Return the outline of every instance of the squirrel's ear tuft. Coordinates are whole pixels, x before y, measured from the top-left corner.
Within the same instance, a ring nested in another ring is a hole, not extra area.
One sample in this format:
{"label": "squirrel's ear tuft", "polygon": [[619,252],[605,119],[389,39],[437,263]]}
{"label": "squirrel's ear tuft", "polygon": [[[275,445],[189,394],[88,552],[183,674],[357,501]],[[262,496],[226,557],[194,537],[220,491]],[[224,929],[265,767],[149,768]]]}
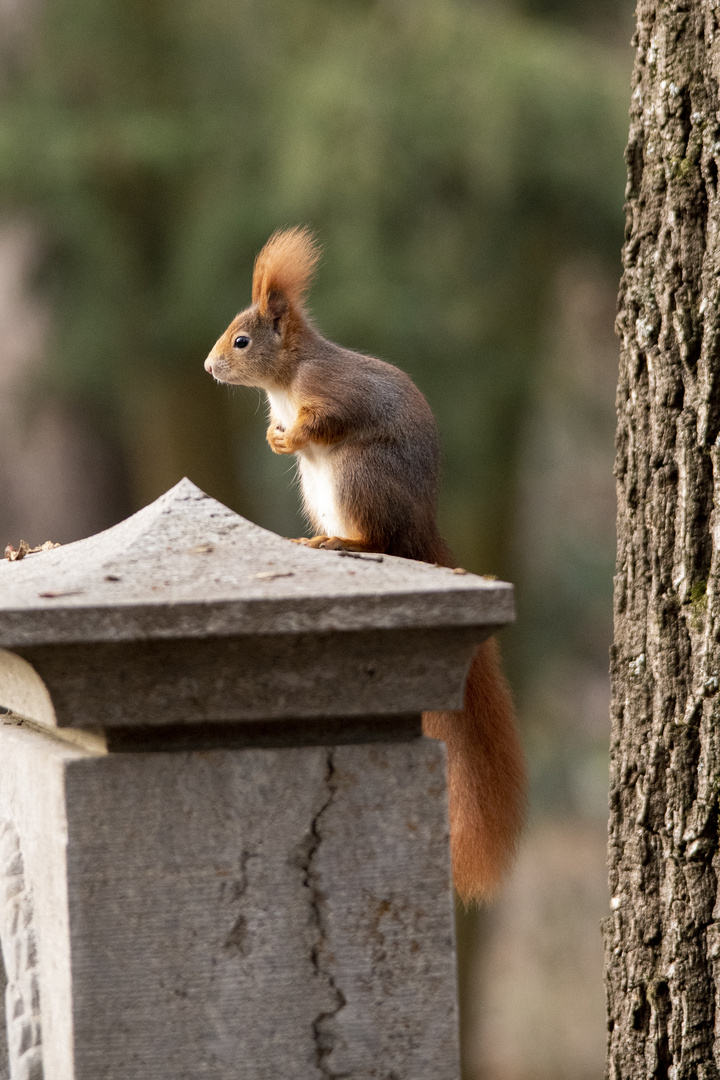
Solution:
{"label": "squirrel's ear tuft", "polygon": [[307,227],[296,227],[277,231],[270,238],[256,258],[253,276],[252,301],[257,304],[261,314],[267,313],[271,295],[273,304],[277,305],[280,297],[284,297],[290,310],[301,311],[303,300],[320,257],[320,247]]}
{"label": "squirrel's ear tuft", "polygon": [[263,314],[267,314],[273,321],[275,331],[284,335],[283,328],[285,327],[290,310],[289,303],[285,294],[276,290],[272,290],[268,292]]}

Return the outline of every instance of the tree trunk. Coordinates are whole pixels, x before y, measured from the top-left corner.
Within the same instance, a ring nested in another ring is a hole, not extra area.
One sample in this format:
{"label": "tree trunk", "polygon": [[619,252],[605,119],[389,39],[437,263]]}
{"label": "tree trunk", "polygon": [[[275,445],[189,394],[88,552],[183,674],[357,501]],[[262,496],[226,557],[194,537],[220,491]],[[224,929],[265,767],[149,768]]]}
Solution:
{"label": "tree trunk", "polygon": [[718,202],[720,33],[717,0],[639,0],[628,162],[627,223],[619,324],[622,352],[618,397],[618,561],[615,594],[615,642],[612,653],[613,701],[609,857],[612,913],[606,925],[610,1078],[716,1079],[720,1057],[720,1022],[716,1036],[716,997],[720,983],[720,910],[718,903],[718,787],[720,783],[719,679],[720,675],[719,481],[720,373],[718,301],[720,289],[720,210]]}

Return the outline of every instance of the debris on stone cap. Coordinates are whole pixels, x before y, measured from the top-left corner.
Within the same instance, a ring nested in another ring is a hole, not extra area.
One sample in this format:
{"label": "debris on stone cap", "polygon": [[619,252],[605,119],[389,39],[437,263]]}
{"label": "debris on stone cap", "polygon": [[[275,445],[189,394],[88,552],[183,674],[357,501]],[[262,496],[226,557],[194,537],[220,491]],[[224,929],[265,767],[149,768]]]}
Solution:
{"label": "debris on stone cap", "polygon": [[5,547],[4,556],[8,561],[18,561],[22,559],[27,555],[50,550],[60,547],[60,544],[49,540],[40,545],[32,548],[25,540],[20,540],[18,548],[10,544]]}

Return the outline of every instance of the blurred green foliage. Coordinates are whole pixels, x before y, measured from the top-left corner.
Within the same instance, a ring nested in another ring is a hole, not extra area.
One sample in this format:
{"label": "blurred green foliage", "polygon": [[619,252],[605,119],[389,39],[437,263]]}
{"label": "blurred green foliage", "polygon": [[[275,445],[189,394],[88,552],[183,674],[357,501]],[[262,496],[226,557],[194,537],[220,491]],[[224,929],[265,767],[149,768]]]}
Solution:
{"label": "blurred green foliage", "polygon": [[[33,215],[47,243],[40,285],[52,295],[56,317],[47,373],[48,384],[95,400],[110,421],[129,412],[148,387],[147,418],[178,384],[201,392],[202,359],[234,313],[248,302],[252,260],[269,233],[281,224],[308,223],[316,228],[327,252],[311,302],[323,332],[347,345],[381,355],[409,371],[426,392],[440,420],[446,463],[442,510],[446,530],[465,564],[506,573],[518,443],[542,360],[543,317],[555,268],[575,252],[590,251],[614,268],[620,244],[627,64],[616,49],[522,10],[463,0],[212,0],[54,0],[45,5],[32,49],[15,64],[0,101],[0,195],[5,208]],[[214,421],[198,420],[198,439],[217,437],[217,474],[233,475],[234,504],[270,526],[293,529],[285,464],[269,460],[251,399],[231,400],[217,389]],[[273,483],[283,491],[273,503],[260,496]],[[200,478],[212,488],[212,469]],[[187,408],[177,422],[188,427]]]}

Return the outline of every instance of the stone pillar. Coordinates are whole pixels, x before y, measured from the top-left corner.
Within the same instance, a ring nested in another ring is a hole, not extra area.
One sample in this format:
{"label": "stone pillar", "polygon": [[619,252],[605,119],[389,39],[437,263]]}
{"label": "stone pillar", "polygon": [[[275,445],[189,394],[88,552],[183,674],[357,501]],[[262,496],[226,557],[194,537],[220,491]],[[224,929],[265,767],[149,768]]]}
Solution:
{"label": "stone pillar", "polygon": [[77,543],[0,566],[0,744],[0,939],[7,983],[8,1050],[11,1080],[309,1080],[313,1078],[458,1080],[453,906],[448,847],[443,744],[420,737],[421,711],[459,707],[468,662],[476,643],[512,618],[511,586],[391,557],[307,550],[256,527],[184,482],[116,528]]}

